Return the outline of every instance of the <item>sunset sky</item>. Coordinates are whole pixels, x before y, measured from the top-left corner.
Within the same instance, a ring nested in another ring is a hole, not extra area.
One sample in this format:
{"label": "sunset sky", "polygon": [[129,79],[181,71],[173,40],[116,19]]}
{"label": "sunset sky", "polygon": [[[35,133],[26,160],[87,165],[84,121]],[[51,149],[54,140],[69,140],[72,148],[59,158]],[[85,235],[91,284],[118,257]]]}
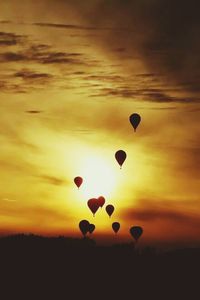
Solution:
{"label": "sunset sky", "polygon": [[[0,160],[0,234],[22,232],[49,235],[81,236],[78,226],[80,219],[86,219],[97,226],[94,236],[97,240],[124,241],[132,240],[128,229],[134,225],[142,226],[144,230],[141,242],[199,243],[200,239],[200,58],[200,33],[199,2],[194,0],[189,1],[147,0],[39,0],[0,0],[0,139],[1,143]],[[87,200],[102,195],[106,198],[106,204],[114,204],[115,212],[110,220],[104,209],[99,209],[94,218],[87,206]],[[141,115],[142,120],[135,134],[128,118],[134,111]],[[121,170],[115,159],[115,152],[120,149],[126,151],[127,158]],[[118,238],[113,235],[111,224],[116,221],[122,223]],[[84,181],[79,191],[73,181],[75,176],[82,176]]]}

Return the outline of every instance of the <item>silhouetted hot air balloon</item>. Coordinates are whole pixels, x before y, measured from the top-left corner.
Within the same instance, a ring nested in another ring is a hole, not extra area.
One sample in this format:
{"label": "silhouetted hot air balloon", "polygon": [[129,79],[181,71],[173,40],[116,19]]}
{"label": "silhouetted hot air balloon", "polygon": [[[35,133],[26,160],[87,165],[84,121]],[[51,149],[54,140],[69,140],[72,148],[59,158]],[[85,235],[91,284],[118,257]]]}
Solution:
{"label": "silhouetted hot air balloon", "polygon": [[91,211],[92,211],[93,215],[94,217],[95,215],[95,214],[99,207],[99,204],[98,199],[94,198],[93,198],[89,200],[88,200],[87,204]]}
{"label": "silhouetted hot air balloon", "polygon": [[79,222],[79,226],[81,233],[82,231],[83,236],[85,236],[89,230],[89,226],[90,224],[87,220],[83,220]]}
{"label": "silhouetted hot air balloon", "polygon": [[127,156],[125,151],[121,150],[119,150],[115,153],[115,157],[117,161],[120,166],[120,168],[123,164]]}
{"label": "silhouetted hot air balloon", "polygon": [[112,224],[112,228],[115,233],[117,233],[119,231],[120,227],[120,223],[119,222],[115,222],[113,223]]}
{"label": "silhouetted hot air balloon", "polygon": [[130,228],[130,233],[135,240],[137,243],[137,241],[141,236],[143,232],[143,231],[142,227],[138,226],[134,226]]}
{"label": "silhouetted hot air balloon", "polygon": [[89,233],[92,234],[92,233],[95,229],[95,225],[93,224],[89,224]]}
{"label": "silhouetted hot air balloon", "polygon": [[139,114],[135,113],[133,113],[129,118],[130,122],[132,125],[134,129],[135,132],[141,120],[141,116]]}
{"label": "silhouetted hot air balloon", "polygon": [[98,199],[99,206],[102,208],[105,203],[105,198],[102,196],[101,195]]}
{"label": "silhouetted hot air balloon", "polygon": [[83,181],[82,177],[78,177],[80,176],[74,178],[74,182],[78,188],[80,187]]}
{"label": "silhouetted hot air balloon", "polygon": [[112,205],[107,205],[106,207],[106,211],[109,216],[111,217],[112,213],[113,215],[114,210],[114,206]]}

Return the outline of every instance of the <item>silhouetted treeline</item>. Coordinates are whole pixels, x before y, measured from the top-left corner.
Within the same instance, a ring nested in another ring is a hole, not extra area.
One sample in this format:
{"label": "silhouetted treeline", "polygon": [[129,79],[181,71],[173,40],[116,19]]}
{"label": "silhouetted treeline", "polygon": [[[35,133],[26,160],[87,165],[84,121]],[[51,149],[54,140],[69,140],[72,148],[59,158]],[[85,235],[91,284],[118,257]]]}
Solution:
{"label": "silhouetted treeline", "polygon": [[[183,299],[182,295],[188,299],[198,299],[200,271],[200,249],[196,248],[190,249],[179,249],[175,250],[158,252],[156,249],[148,247],[142,249],[134,247],[133,243],[127,244],[121,244],[110,246],[97,246],[94,240],[87,238],[79,239],[62,237],[52,238],[47,238],[31,235],[16,235],[14,236],[4,237],[0,238],[0,261],[1,287],[0,294],[5,293],[8,298],[3,297],[2,299],[22,299],[22,297],[28,299],[56,299],[99,299],[152,299],[152,297],[160,299]],[[16,296],[20,294],[20,298]]]}

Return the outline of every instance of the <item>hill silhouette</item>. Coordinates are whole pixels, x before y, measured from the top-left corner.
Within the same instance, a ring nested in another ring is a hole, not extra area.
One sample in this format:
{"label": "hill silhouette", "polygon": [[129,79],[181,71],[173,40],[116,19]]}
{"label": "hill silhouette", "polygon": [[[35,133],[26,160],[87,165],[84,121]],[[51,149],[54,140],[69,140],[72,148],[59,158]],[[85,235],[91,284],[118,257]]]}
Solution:
{"label": "hill silhouette", "polygon": [[[94,240],[87,238],[80,239],[61,237],[55,237],[49,238],[32,235],[25,235],[21,234],[19,235],[4,237],[0,238],[0,263],[1,285],[1,295],[6,295],[1,299],[20,299],[24,298],[29,299],[100,299],[145,299],[153,297],[153,295],[159,299],[182,299],[183,296],[188,299],[199,299],[197,295],[199,291],[200,249],[196,248],[186,249],[179,249],[159,252],[153,248],[135,249],[132,243],[128,244],[118,244],[110,246],[97,246]],[[195,298],[191,296],[195,292]]]}

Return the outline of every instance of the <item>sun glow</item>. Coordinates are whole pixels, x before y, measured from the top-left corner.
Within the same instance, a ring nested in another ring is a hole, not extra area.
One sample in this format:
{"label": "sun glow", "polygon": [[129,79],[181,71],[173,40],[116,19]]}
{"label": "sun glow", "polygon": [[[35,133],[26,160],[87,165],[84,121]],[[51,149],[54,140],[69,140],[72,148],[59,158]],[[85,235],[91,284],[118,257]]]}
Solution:
{"label": "sun glow", "polygon": [[90,157],[86,159],[83,163],[80,174],[84,179],[83,185],[82,185],[80,190],[84,197],[88,198],[87,199],[95,197],[103,196],[107,198],[111,196],[114,191],[117,184],[118,179],[116,173],[115,167],[107,160],[102,157],[96,156],[90,156]]}

